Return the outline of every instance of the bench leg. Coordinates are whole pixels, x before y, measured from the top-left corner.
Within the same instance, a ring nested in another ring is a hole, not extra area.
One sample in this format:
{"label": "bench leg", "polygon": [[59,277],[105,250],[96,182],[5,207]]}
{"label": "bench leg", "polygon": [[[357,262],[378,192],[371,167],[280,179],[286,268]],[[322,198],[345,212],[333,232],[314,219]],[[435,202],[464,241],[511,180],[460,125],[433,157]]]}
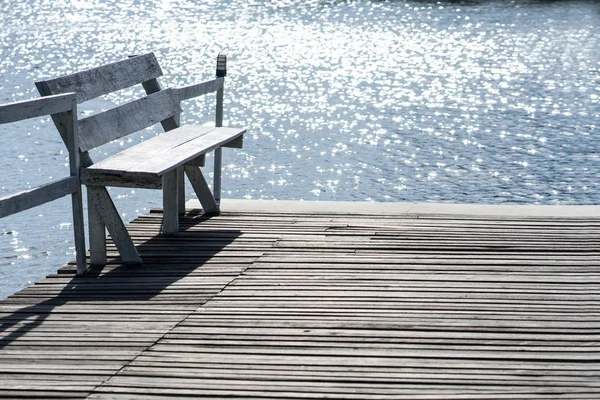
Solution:
{"label": "bench leg", "polygon": [[179,184],[178,168],[163,175],[163,211],[162,232],[166,235],[177,235],[179,228],[178,224],[179,216],[179,203],[178,199],[179,189]]}
{"label": "bench leg", "polygon": [[217,204],[220,204],[221,196],[221,184],[222,176],[221,178],[222,170],[222,148],[220,147],[214,150],[214,181],[213,188],[214,198]]}
{"label": "bench leg", "polygon": [[182,217],[185,213],[185,186],[184,171],[183,167],[177,167],[177,174],[178,196],[178,214]]}
{"label": "bench leg", "polygon": [[[104,249],[102,258],[103,264],[106,264],[106,243],[100,245],[100,223],[106,226],[121,257],[123,262],[127,264],[141,264],[142,261],[127,230],[112,201],[105,187],[100,187],[88,186],[88,208],[95,210],[90,212],[91,216],[95,211],[94,222],[90,217],[90,246],[91,256],[101,248]],[[96,251],[92,250],[92,241],[94,246]],[[92,227],[96,230],[92,233]],[[98,216],[101,222],[97,221]],[[104,236],[104,231],[101,235]],[[94,239],[91,238],[94,234]],[[98,259],[101,258],[97,255]]]}
{"label": "bench leg", "polygon": [[187,176],[203,208],[205,213],[214,214],[218,214],[220,211],[219,206],[215,200],[199,167],[185,165],[184,169]]}
{"label": "bench leg", "polygon": [[76,255],[77,274],[82,274],[86,272],[87,268],[85,236],[84,219],[83,212],[82,193],[81,186],[78,186],[78,190],[71,195],[72,202],[73,220]]}
{"label": "bench leg", "polygon": [[95,265],[104,265],[107,263],[106,250],[106,227],[95,205],[95,196],[93,196],[93,188],[89,187],[87,188],[88,208],[88,220],[89,230],[90,252],[90,264]]}

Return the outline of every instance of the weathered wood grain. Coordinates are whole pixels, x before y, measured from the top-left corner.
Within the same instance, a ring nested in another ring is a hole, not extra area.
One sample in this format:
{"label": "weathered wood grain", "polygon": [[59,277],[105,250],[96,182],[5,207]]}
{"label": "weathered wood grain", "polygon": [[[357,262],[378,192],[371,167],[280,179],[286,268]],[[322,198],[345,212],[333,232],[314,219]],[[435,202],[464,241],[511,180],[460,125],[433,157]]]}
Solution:
{"label": "weathered wood grain", "polygon": [[36,117],[45,116],[52,114],[70,111],[72,106],[72,101],[75,97],[74,93],[71,92],[42,98],[22,101],[5,104],[0,104],[0,124],[9,123]]}
{"label": "weathered wood grain", "polygon": [[86,271],[85,246],[82,195],[79,177],[79,172],[81,164],[78,142],[78,126],[76,97],[74,93],[67,94],[51,96],[39,99],[30,100],[3,105],[0,105],[0,123],[6,123],[51,114],[63,114],[63,130],[61,134],[69,152],[69,168],[70,176],[38,187],[0,198],[0,218],[55,200],[71,193],[74,237],[76,252],[76,261],[79,274]]}
{"label": "weathered wood grain", "polygon": [[[244,130],[221,128],[208,132],[201,127],[180,127],[180,101],[217,91],[216,118],[216,127],[222,127],[224,74],[212,80],[176,89],[162,90],[157,78],[163,74],[154,55],[150,53],[78,73],[35,83],[42,97],[70,91],[77,92],[77,102],[82,102],[140,83],[149,96],[83,119],[73,126],[68,114],[60,111],[51,116],[64,142],[69,146],[69,131],[79,131],[75,138],[81,151],[81,183],[89,186],[96,197],[98,193],[93,187],[115,186],[164,189],[165,220],[163,226],[165,233],[176,233],[177,218],[185,212],[185,191],[183,165],[187,163],[198,166],[204,165],[204,154],[215,149],[215,159],[219,161],[215,172],[215,190],[220,198],[221,146],[242,147]],[[96,199],[95,209],[90,212],[91,257],[94,265],[108,260],[99,253],[105,249],[101,233],[107,226],[114,238],[123,260],[139,261],[128,233],[118,222],[120,218],[107,193],[103,193],[100,200]],[[116,155],[95,165],[87,152],[99,146],[153,125],[157,122],[161,123],[166,132],[177,130],[176,134],[159,136]],[[81,190],[73,194],[73,208],[76,213],[81,210]],[[203,178],[192,173],[196,189],[201,192],[209,186],[201,187]],[[82,272],[84,260],[78,244],[78,263]],[[79,172],[79,154],[75,148],[74,158]],[[76,229],[80,232],[81,218],[75,218]],[[175,170],[177,175],[169,176]]]}
{"label": "weathered wood grain", "polygon": [[47,184],[6,196],[0,198],[0,218],[8,216],[46,203],[68,195],[77,191],[79,186],[77,177],[67,177]]}
{"label": "weathered wood grain", "polygon": [[[165,132],[176,128],[180,126],[180,114],[177,114],[160,121]],[[162,90],[162,88],[160,84],[156,78],[152,79],[141,83],[144,89],[148,95],[158,92]],[[176,98],[180,104],[180,101],[177,96]]]}
{"label": "weathered wood grain", "polygon": [[[244,134],[246,129],[238,128],[220,128],[185,125],[181,127],[151,138],[141,143],[120,152],[87,168],[87,179],[96,174],[122,174],[122,176],[140,174],[154,174],[159,177],[171,170],[197,158],[201,155],[211,151],[220,146]],[[139,159],[145,160],[142,164]]]}
{"label": "weathered wood grain", "polygon": [[166,235],[177,235],[179,228],[179,216],[178,207],[179,203],[178,196],[178,184],[179,182],[177,169],[176,168],[163,176],[163,208],[164,210],[162,222],[162,232]]}
{"label": "weathered wood grain", "polygon": [[94,205],[94,190],[89,191],[89,187],[87,191],[88,215],[88,226],[90,250],[90,263],[93,265],[105,265],[107,261],[106,248],[106,226],[103,221],[101,216]]}
{"label": "weathered wood grain", "polygon": [[77,102],[82,103],[88,100],[162,76],[162,71],[154,54],[149,53],[95,68],[49,80],[35,82],[38,90],[42,96],[73,92],[77,93]]}
{"label": "weathered wood grain", "polygon": [[[594,240],[600,236],[599,221],[553,220],[555,232],[549,235],[547,219],[530,219],[527,223],[500,221],[511,229],[499,229],[494,220],[442,217],[422,221],[386,216],[386,226],[377,225],[382,219],[374,216],[371,230],[363,217],[359,228],[352,216],[264,213],[252,215],[225,211],[216,217],[190,210],[178,219],[178,236],[159,236],[163,215],[159,209],[138,218],[128,228],[145,264],[136,268],[122,265],[112,241],[108,240],[108,265],[75,278],[73,265],[0,303],[0,318],[4,330],[0,336],[0,395],[24,397],[61,388],[61,396],[114,399],[236,396],[240,398],[319,398],[404,399],[441,398],[502,399],[597,398],[600,393],[600,254]],[[364,252],[351,251],[384,231],[395,240],[413,236],[424,243],[442,241],[446,246],[438,251],[430,246],[389,252],[379,244]],[[483,250],[477,242],[517,241],[532,247],[528,251]],[[580,227],[589,239],[586,252],[573,247]],[[297,247],[292,251],[276,244],[292,240]],[[477,231],[479,236],[466,241],[466,232]],[[317,249],[301,244],[321,241]],[[428,227],[435,227],[435,235],[424,235]],[[564,243],[553,249],[547,243]]]}
{"label": "weathered wood grain", "polygon": [[[90,186],[87,188],[88,194],[88,207],[93,207],[100,218],[113,238],[124,262],[131,264],[141,264],[142,261],[125,226],[116,209],[108,193],[104,187],[98,187]],[[94,233],[99,235],[103,230],[96,222],[97,227]],[[98,238],[93,240],[95,244],[102,239]],[[98,247],[97,252],[101,251]]]}
{"label": "weathered wood grain", "polygon": [[174,88],[175,93],[178,99],[182,101],[208,94],[216,91],[222,88],[224,83],[224,78],[217,78],[215,79],[179,88]]}
{"label": "weathered wood grain", "polygon": [[184,170],[205,212],[210,214],[219,213],[219,206],[211,192],[208,186],[208,184],[201,171],[198,167],[188,165],[184,165]]}
{"label": "weathered wood grain", "polygon": [[116,169],[107,171],[95,169],[83,168],[81,171],[81,183],[87,186],[108,186],[153,189],[161,189],[163,185],[162,179],[160,175],[153,173],[146,173],[142,172],[130,173],[126,171],[120,171]]}
{"label": "weathered wood grain", "polygon": [[[217,147],[214,152],[214,160],[213,193],[214,198],[217,204],[220,205],[221,195],[222,171],[222,147]],[[216,93],[215,118],[215,127],[223,127],[224,101],[224,82]],[[226,56],[219,54],[217,64],[217,77],[222,74],[220,67],[226,67]],[[221,66],[219,64],[219,60],[224,61],[225,65]]]}
{"label": "weathered wood grain", "polygon": [[79,120],[80,144],[80,150],[84,152],[151,126],[181,112],[181,108],[171,89],[166,89],[101,113]]}
{"label": "weathered wood grain", "polygon": [[69,168],[70,176],[77,179],[76,189],[71,193],[71,202],[73,221],[73,229],[76,257],[77,270],[80,275],[87,271],[86,250],[86,243],[85,236],[83,198],[82,188],[80,180],[81,160],[79,145],[78,110],[76,98],[72,95],[70,111],[66,113],[66,132],[67,146],[69,154]]}

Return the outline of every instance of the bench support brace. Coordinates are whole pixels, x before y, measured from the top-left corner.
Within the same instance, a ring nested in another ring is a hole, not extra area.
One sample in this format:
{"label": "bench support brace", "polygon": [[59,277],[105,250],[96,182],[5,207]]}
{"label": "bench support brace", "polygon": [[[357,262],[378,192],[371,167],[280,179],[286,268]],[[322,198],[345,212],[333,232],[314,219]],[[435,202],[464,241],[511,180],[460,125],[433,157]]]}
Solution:
{"label": "bench support brace", "polygon": [[121,256],[123,262],[127,264],[141,264],[142,261],[126,228],[105,187],[87,186],[90,235],[90,250],[91,264],[102,265],[106,265],[106,255],[105,228],[107,228],[110,235]]}
{"label": "bench support brace", "polygon": [[219,206],[210,190],[208,184],[199,167],[185,165],[185,172],[203,208],[205,213],[212,214],[219,214],[220,212]]}

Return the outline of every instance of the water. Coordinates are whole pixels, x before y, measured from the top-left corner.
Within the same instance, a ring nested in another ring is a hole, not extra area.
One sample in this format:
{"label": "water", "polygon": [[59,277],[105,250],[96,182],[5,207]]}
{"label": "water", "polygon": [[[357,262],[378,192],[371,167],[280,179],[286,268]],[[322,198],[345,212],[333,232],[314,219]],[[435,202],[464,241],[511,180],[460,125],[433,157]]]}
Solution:
{"label": "water", "polygon": [[[597,126],[600,113],[600,5],[592,1],[453,1],[173,1],[95,0],[60,2],[44,0],[0,0],[0,103],[37,97],[33,82],[151,51],[155,52],[165,72],[164,85],[175,86],[212,78],[217,52],[229,53],[229,74],[226,84],[226,124],[248,126],[244,150],[225,150],[224,197],[262,199],[417,201],[476,203],[598,204],[600,197],[600,137]],[[73,257],[72,232],[69,201],[64,199],[0,221],[0,299],[53,271]],[[0,127],[2,138],[0,196],[67,175],[67,154],[48,118]],[[159,191],[120,189],[111,191],[125,221],[162,203]],[[183,122],[211,123],[212,99],[187,102]],[[82,109],[83,116],[125,101],[140,91],[129,90],[91,103]],[[158,132],[148,131],[128,139],[112,143],[93,153],[95,160]]]}

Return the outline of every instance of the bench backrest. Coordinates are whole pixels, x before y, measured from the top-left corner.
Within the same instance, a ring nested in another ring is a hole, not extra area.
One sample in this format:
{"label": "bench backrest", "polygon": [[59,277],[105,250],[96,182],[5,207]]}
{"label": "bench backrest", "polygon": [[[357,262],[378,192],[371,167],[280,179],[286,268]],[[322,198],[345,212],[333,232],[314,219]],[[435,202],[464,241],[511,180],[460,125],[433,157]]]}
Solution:
{"label": "bench backrest", "polygon": [[[54,95],[59,93],[72,92],[77,93],[77,104],[82,103],[110,93],[142,83],[154,84],[158,90],[154,94],[89,117],[79,120],[79,146],[81,151],[85,152],[116,139],[118,139],[180,113],[181,109],[171,90],[161,91],[156,78],[164,75],[153,53],[149,53],[106,65],[49,80],[36,82],[38,90],[42,96]],[[60,113],[53,115],[54,121],[64,141],[64,127],[65,115]]]}
{"label": "bench backrest", "polygon": [[[154,54],[149,53],[80,72],[48,80],[36,82],[36,87],[42,96],[52,95],[69,92],[76,92],[78,104],[141,83],[148,95],[139,99],[100,113],[79,120],[79,149],[84,152],[161,122],[166,132],[179,126],[180,101],[198,95],[216,91],[222,87],[222,81],[217,80],[206,82],[202,85],[193,85],[186,88],[161,90],[157,78],[163,75],[162,71]],[[52,116],[56,126],[64,140],[66,116],[63,112]]]}

